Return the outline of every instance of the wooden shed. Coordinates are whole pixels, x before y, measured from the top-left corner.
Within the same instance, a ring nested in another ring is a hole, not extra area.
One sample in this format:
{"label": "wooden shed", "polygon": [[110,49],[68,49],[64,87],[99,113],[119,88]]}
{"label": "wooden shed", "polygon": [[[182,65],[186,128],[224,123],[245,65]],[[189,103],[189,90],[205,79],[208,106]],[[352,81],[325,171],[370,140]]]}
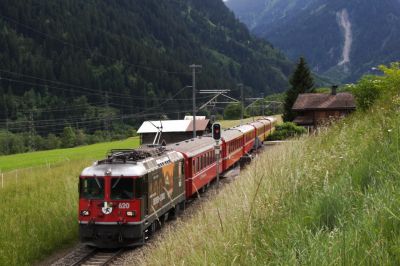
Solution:
{"label": "wooden shed", "polygon": [[310,93],[300,94],[297,99],[292,108],[292,110],[298,114],[294,121],[298,125],[306,127],[310,129],[314,129],[318,127],[318,125],[324,124],[334,119],[338,119],[347,115],[355,110],[356,106],[354,98],[352,94],[347,92],[341,93],[336,93],[336,85],[332,89],[331,93]]}
{"label": "wooden shed", "polygon": [[[193,137],[193,120],[166,120],[162,121],[145,121],[138,130],[138,134],[140,134],[141,144],[152,144],[155,138],[157,133],[161,132],[160,143],[170,144],[182,141],[189,139]],[[211,126],[210,120],[206,119],[196,119],[196,136],[202,136],[210,132]]]}

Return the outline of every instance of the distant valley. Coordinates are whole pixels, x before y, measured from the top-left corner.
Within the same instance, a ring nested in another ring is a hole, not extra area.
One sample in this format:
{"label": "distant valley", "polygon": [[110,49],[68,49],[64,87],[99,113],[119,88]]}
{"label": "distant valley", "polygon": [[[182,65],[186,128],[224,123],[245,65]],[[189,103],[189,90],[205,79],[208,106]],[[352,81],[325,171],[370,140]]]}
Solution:
{"label": "distant valley", "polygon": [[304,55],[315,73],[329,77],[336,82],[353,82],[365,73],[376,74],[374,68],[380,64],[386,64],[399,59],[400,55],[398,48],[400,44],[400,0],[377,0],[350,1],[340,0],[336,1],[322,0],[228,0],[225,4],[232,9],[238,18],[246,24],[256,35],[265,38],[278,48],[282,49],[293,61],[300,56]]}

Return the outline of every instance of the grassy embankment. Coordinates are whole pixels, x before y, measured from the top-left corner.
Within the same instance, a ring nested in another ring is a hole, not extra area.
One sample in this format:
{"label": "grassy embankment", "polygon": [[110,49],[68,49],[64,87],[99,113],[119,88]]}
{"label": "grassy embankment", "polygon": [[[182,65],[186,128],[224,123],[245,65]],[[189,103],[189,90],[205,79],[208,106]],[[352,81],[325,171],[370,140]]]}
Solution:
{"label": "grassy embankment", "polygon": [[205,204],[195,216],[166,235],[162,242],[158,243],[146,259],[146,263],[152,265],[228,265],[232,264],[243,265],[352,265],[356,264],[369,265],[400,265],[400,97],[391,97],[384,100],[365,113],[359,112],[328,129],[323,129],[318,136],[301,139],[295,143],[272,148],[259,157],[236,181],[224,187],[214,201]]}
{"label": "grassy embankment", "polygon": [[[77,241],[77,177],[82,169],[97,159],[103,158],[108,150],[115,148],[133,148],[139,145],[139,138],[132,138],[125,140],[91,145],[68,149],[62,149],[4,156],[0,156],[0,168],[3,173],[3,178],[0,182],[0,265],[25,265],[41,259],[55,250]],[[221,124],[236,125],[239,121],[223,121]]]}
{"label": "grassy embankment", "polygon": [[77,241],[77,197],[78,193],[77,178],[81,170],[97,159],[103,158],[108,150],[115,148],[130,148],[137,147],[139,143],[139,138],[131,138],[126,140],[103,143],[73,148],[20,154],[0,157],[0,166],[2,170],[14,170],[3,173],[3,178],[0,184],[0,265],[26,265],[44,257],[59,248]]}

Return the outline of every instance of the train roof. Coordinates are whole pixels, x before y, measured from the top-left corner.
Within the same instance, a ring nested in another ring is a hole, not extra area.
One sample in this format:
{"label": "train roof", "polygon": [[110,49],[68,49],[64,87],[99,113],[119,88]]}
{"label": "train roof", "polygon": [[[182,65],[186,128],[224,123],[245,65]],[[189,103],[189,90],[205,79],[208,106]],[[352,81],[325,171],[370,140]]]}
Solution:
{"label": "train roof", "polygon": [[99,165],[95,163],[95,164],[91,166],[86,168],[82,171],[81,176],[91,177],[92,176],[142,176],[146,174],[147,170],[142,163],[134,164],[103,164]]}
{"label": "train roof", "polygon": [[264,117],[258,120],[266,120],[272,123],[273,123],[277,122],[277,118],[273,116],[268,116]]}
{"label": "train roof", "polygon": [[191,139],[183,141],[173,144],[167,146],[167,148],[172,149],[174,150],[182,153],[189,157],[192,157],[213,148],[215,144],[215,140],[212,137],[208,136],[201,136],[203,137],[198,137],[195,139]]}
{"label": "train roof", "polygon": [[238,126],[234,128],[237,129],[244,133],[247,133],[255,129],[254,128],[253,126],[248,124],[243,124],[245,125]]}
{"label": "train roof", "polygon": [[154,170],[172,162],[175,162],[183,159],[183,156],[179,153],[173,150],[169,150],[164,147],[143,147],[136,150],[112,150],[106,159],[98,161],[91,166],[86,168],[82,171],[81,176],[142,176]]}
{"label": "train roof", "polygon": [[254,121],[250,123],[248,124],[256,127],[259,128],[260,128],[264,126],[266,124],[264,123],[259,120],[256,121]]}
{"label": "train roof", "polygon": [[232,128],[224,130],[221,133],[221,137],[225,140],[223,141],[227,141],[227,142],[237,138],[243,135],[243,134],[240,130],[235,127],[236,128]]}
{"label": "train roof", "polygon": [[270,125],[271,123],[271,121],[267,119],[262,118],[260,119],[259,119],[256,121],[265,125]]}

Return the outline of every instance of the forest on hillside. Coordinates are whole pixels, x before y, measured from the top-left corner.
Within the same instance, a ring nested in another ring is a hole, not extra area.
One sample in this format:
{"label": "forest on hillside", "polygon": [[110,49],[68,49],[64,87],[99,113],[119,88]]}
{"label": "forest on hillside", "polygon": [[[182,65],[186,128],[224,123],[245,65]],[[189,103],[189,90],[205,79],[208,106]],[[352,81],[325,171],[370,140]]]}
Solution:
{"label": "forest on hillside", "polygon": [[[287,77],[292,69],[292,63],[282,54],[265,41],[254,38],[225,6],[222,1],[179,0],[163,1],[150,0],[92,1],[67,0],[63,1],[37,0],[20,1],[0,0],[0,129],[8,133],[24,132],[45,137],[49,134],[60,135],[69,127],[91,134],[99,130],[108,131],[119,125],[136,125],[145,119],[165,117],[174,118],[182,117],[191,110],[191,89],[182,89],[193,81],[189,64],[198,64],[203,66],[197,70],[197,84],[199,89],[232,89],[232,96],[240,95],[236,83],[245,83],[247,95],[266,94],[287,89]],[[207,97],[199,95],[198,100],[199,104],[205,101]]]}

